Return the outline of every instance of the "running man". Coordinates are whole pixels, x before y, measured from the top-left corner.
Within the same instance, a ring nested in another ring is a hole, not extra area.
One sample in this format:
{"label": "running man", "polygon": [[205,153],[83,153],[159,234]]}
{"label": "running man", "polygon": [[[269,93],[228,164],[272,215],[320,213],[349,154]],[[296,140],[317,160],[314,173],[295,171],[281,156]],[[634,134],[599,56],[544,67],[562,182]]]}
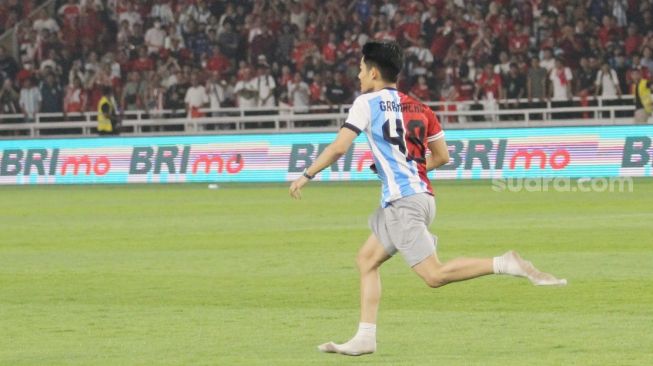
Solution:
{"label": "running man", "polygon": [[[402,49],[395,43],[368,42],[363,48],[359,76],[362,94],[354,101],[346,121],[335,139],[289,188],[290,194],[295,199],[301,199],[301,189],[318,173],[336,161],[347,152],[353,141],[361,132],[365,132],[374,158],[373,168],[382,180],[382,205],[370,216],[369,223],[372,233],[358,252],[357,263],[360,274],[361,311],[359,329],[355,336],[343,345],[330,342],[317,346],[320,351],[354,356],[376,352],[376,323],[381,291],[379,266],[399,251],[413,271],[432,288],[489,274],[505,274],[528,278],[534,285],[565,285],[566,281],[539,271],[513,251],[493,258],[457,258],[442,264],[436,254],[437,238],[427,230],[435,215],[435,201],[427,172],[449,162],[449,155],[443,132],[436,116],[427,106],[396,90],[397,78],[403,63]],[[426,148],[432,153],[427,156]]]}

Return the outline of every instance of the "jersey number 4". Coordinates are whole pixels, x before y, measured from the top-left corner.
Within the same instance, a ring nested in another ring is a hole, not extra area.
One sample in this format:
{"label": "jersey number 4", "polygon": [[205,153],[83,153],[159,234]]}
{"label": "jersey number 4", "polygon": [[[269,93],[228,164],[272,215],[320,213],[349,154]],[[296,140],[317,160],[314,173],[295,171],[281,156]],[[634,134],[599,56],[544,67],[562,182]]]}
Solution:
{"label": "jersey number 4", "polygon": [[[407,125],[407,131],[404,130],[403,121],[397,118],[393,126],[390,125],[390,120],[386,120],[383,126],[383,132],[384,140],[394,145],[398,146],[399,151],[406,157],[406,161],[415,161],[419,163],[425,163],[425,147],[423,142],[426,137],[426,130],[424,122],[421,120],[410,120]],[[391,127],[396,131],[396,136],[391,136]]]}

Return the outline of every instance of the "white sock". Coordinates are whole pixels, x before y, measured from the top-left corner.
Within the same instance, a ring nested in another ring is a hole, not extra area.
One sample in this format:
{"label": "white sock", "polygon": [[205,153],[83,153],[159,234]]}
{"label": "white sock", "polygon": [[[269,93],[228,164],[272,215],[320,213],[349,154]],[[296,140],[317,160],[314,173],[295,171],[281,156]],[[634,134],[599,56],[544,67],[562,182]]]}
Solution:
{"label": "white sock", "polygon": [[493,258],[493,272],[496,274],[504,274],[505,272],[505,259],[501,256],[497,256]]}
{"label": "white sock", "polygon": [[339,353],[347,355],[359,355],[372,353],[376,351],[376,325],[371,323],[366,323],[360,322],[358,330],[354,337],[347,342],[341,344],[337,344],[330,342],[318,346],[318,349],[323,352],[335,353]]}
{"label": "white sock", "polygon": [[353,338],[354,339],[361,337],[368,337],[375,338],[376,336],[376,324],[370,323],[368,323],[360,322],[358,330],[356,334]]}
{"label": "white sock", "polygon": [[514,252],[510,251],[501,256],[493,257],[493,270],[495,274],[507,274],[515,276],[525,276],[527,275],[519,264]]}

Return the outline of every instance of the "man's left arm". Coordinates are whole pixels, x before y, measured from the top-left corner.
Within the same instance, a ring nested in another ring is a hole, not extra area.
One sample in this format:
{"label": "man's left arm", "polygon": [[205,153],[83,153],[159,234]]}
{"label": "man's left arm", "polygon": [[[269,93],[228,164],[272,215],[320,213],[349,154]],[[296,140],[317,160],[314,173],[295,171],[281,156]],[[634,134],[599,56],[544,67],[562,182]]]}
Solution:
{"label": "man's left arm", "polygon": [[304,174],[293,182],[290,187],[289,192],[292,197],[296,199],[301,199],[301,188],[310,181],[309,177],[313,177],[326,168],[335,162],[348,151],[353,142],[358,135],[355,131],[349,128],[341,128],[334,141],[328,146],[327,146],[314,162],[314,163],[305,170]]}

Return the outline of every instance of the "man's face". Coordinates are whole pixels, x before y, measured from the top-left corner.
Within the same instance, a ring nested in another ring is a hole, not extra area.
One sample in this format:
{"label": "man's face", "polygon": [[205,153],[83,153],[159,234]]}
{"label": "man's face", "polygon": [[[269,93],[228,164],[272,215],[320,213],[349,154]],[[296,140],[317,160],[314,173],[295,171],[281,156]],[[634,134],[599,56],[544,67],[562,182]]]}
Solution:
{"label": "man's face", "polygon": [[360,66],[360,71],[358,76],[360,83],[361,89],[361,93],[367,93],[373,89],[373,73],[372,71],[363,60],[361,57]]}

